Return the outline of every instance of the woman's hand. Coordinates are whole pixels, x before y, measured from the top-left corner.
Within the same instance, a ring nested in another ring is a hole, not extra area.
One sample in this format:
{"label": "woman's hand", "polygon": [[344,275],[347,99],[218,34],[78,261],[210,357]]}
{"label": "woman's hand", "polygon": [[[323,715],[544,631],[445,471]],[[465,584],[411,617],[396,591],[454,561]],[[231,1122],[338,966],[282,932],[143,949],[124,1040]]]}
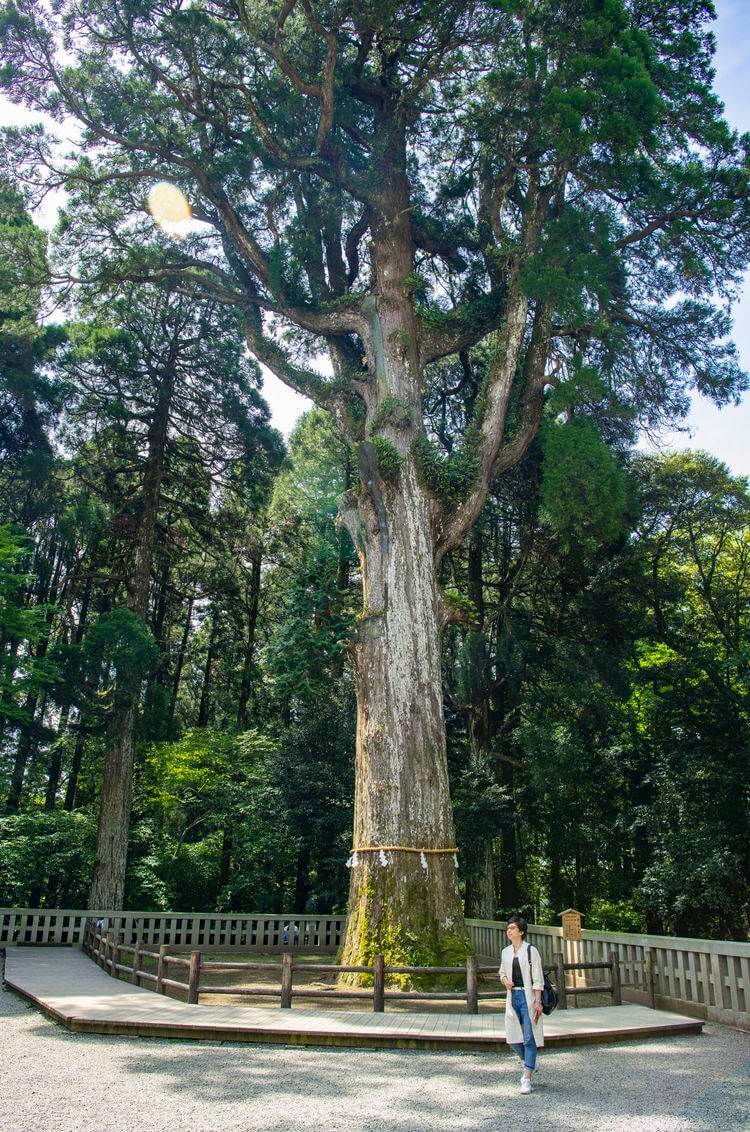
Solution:
{"label": "woman's hand", "polygon": [[511,990],[513,985],[510,979],[505,975],[501,975],[501,981],[507,990]]}
{"label": "woman's hand", "polygon": [[533,1011],[533,1021],[535,1024],[543,1013],[541,999],[537,998],[535,1001]]}

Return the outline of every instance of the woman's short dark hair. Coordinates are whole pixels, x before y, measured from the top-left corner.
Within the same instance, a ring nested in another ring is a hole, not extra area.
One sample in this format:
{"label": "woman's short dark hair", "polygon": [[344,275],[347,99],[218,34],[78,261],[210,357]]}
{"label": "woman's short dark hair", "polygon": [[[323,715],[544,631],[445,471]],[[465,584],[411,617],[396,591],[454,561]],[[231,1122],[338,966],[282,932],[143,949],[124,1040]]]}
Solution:
{"label": "woman's short dark hair", "polygon": [[516,915],[509,918],[506,925],[516,924],[525,941],[526,937],[528,928],[527,921],[521,916]]}

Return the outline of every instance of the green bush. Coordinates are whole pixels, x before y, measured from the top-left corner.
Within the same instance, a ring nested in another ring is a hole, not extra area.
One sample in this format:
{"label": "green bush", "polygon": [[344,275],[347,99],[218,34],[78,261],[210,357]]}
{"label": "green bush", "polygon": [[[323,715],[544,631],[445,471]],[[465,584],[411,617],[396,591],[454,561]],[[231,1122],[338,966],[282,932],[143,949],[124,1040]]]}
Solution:
{"label": "green bush", "polygon": [[86,907],[95,853],[96,823],[94,815],[87,810],[57,811],[28,811],[0,819],[0,907],[28,907],[32,899],[39,900],[42,906]]}

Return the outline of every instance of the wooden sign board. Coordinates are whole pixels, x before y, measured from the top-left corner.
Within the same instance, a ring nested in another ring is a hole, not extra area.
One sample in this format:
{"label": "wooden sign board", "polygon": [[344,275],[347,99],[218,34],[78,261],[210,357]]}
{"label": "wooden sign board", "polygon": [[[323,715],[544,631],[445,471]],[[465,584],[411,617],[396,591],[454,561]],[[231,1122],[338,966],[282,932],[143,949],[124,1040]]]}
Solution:
{"label": "wooden sign board", "polygon": [[577,940],[581,940],[581,913],[573,909],[567,909],[561,913],[562,919],[562,933],[564,939]]}

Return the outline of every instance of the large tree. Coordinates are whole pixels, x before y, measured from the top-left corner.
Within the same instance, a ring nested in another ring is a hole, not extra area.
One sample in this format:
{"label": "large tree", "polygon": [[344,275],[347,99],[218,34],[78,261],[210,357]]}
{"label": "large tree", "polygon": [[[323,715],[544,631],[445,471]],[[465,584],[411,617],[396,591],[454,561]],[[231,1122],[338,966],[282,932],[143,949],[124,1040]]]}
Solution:
{"label": "large tree", "polygon": [[[245,455],[266,445],[275,450],[275,439],[267,428],[267,410],[255,389],[258,369],[241,356],[234,312],[199,295],[171,294],[162,289],[128,286],[126,294],[101,311],[101,321],[69,326],[69,345],[60,362],[78,392],[70,410],[72,438],[93,431],[95,437],[88,451],[90,477],[95,481],[98,461],[103,462],[102,479],[111,488],[119,473],[120,507],[116,522],[128,537],[119,570],[125,591],[123,605],[96,626],[105,654],[115,673],[113,704],[100,807],[97,852],[89,907],[120,908],[124,892],[136,717],[142,683],[157,655],[147,626],[153,566],[165,496],[172,492],[170,524],[190,502],[192,480],[206,496],[223,487]],[[104,646],[116,642],[110,654]]]}
{"label": "large tree", "polygon": [[[88,238],[68,234],[72,272],[82,279],[105,270],[200,285],[240,311],[251,352],[284,381],[330,411],[342,435],[357,452],[359,482],[341,498],[341,513],[361,560],[365,601],[354,650],[358,703],[354,848],[345,961],[357,961],[378,947],[392,955],[447,956],[466,946],[455,870],[441,693],[440,634],[445,623],[463,615],[440,590],[441,563],[468,536],[494,480],[519,461],[541,424],[546,383],[585,384],[647,426],[684,411],[691,384],[723,404],[742,387],[726,315],[714,302],[730,295],[748,255],[747,144],[729,131],[712,90],[711,5],[703,0],[448,0],[349,4],[344,0],[164,0],[157,4],[63,0],[53,9],[35,0],[18,0],[3,20],[4,84],[12,99],[81,124],[84,155],[59,167],[40,131],[9,135],[11,156],[33,179],[66,184],[85,204],[78,225]],[[446,460],[432,447],[421,407],[436,361],[482,346],[489,355],[485,375],[461,441]],[[183,189],[201,226],[198,252],[165,239],[161,256],[141,253],[145,192],[165,176]],[[596,436],[585,432],[586,467],[595,467]],[[313,359],[327,351],[333,372],[323,374]]]}

